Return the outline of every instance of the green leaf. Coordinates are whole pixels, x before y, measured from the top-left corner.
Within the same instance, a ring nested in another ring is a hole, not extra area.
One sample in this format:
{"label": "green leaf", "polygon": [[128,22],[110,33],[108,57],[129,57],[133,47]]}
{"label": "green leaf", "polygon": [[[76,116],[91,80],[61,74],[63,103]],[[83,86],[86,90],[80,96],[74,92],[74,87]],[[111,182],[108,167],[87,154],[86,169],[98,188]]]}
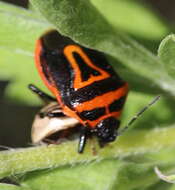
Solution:
{"label": "green leaf", "polygon": [[[46,170],[42,170],[28,173],[21,177],[17,177],[21,187],[27,187],[31,189],[36,189],[41,190],[46,186],[48,190],[51,189],[62,189],[66,188],[67,190],[72,189],[86,189],[88,190],[94,188],[97,190],[100,189],[131,189],[147,187],[158,182],[159,179],[155,175],[153,170],[154,166],[158,164],[162,166],[168,171],[172,170],[174,167],[174,161],[172,158],[175,154],[174,148],[167,148],[163,149],[160,149],[157,151],[146,152],[144,153],[132,155],[132,154],[121,157],[120,156],[115,159],[114,158],[91,162],[85,162],[81,164],[66,165],[58,168],[52,167]],[[164,160],[163,157],[161,160],[161,155],[165,154],[169,154],[169,159]],[[156,158],[160,158],[159,160]]]}
{"label": "green leaf", "polygon": [[57,189],[63,189],[70,190],[74,189],[79,190],[88,190],[93,189],[97,190],[106,189],[110,189],[114,182],[115,177],[116,179],[117,170],[120,166],[121,165],[119,161],[113,160],[103,160],[105,161],[91,163],[82,165],[78,165],[70,167],[69,166],[56,169],[46,170],[39,172],[34,172],[26,176],[24,180],[23,179],[21,185],[26,185],[34,189],[42,190],[46,186],[48,190]]}
{"label": "green leaf", "polygon": [[105,160],[98,162],[93,162],[88,164],[72,166],[71,168],[67,166],[58,169],[46,170],[38,172],[33,172],[26,175],[24,179],[21,180],[21,185],[30,187],[31,189],[35,189],[42,190],[44,186],[48,189],[63,189],[70,190],[74,189],[79,190],[89,190],[93,189],[98,190],[105,189],[112,190],[118,189],[122,190],[139,188],[142,189],[153,184],[158,181],[157,177],[154,175],[153,164],[145,164],[123,161],[117,160]]}
{"label": "green leaf", "polygon": [[175,184],[174,186],[173,184],[169,190],[175,190]]}
{"label": "green leaf", "polygon": [[161,60],[163,61],[165,70],[167,71],[170,76],[174,79],[175,79],[175,52],[174,54],[175,50],[175,35],[173,34],[168,36],[161,42],[161,43],[159,47],[158,54]]}
{"label": "green leaf", "polygon": [[33,55],[33,52],[35,40],[38,36],[38,34],[40,34],[50,26],[49,23],[38,15],[34,14],[34,12],[30,11],[28,11],[25,9],[1,2],[0,3],[0,21],[2,28],[1,26],[0,35],[0,47],[4,49],[12,50],[12,51],[17,53],[26,55],[31,56]]}
{"label": "green leaf", "polygon": [[31,0],[34,6],[52,23],[53,23],[62,34],[67,35],[76,41],[86,46],[97,49],[113,57],[121,62],[134,71],[138,73],[142,76],[152,81],[153,84],[170,93],[175,94],[174,82],[167,74],[164,69],[160,60],[155,56],[141,46],[136,42],[112,27],[105,19],[89,1],[83,1],[77,0],[69,1],[57,0],[53,1],[49,0]]}
{"label": "green leaf", "polygon": [[20,186],[13,185],[0,183],[0,189],[3,190],[30,190],[26,188],[24,188]]}
{"label": "green leaf", "polygon": [[128,33],[136,37],[153,40],[159,40],[170,32],[170,29],[165,22],[162,21],[163,19],[159,17],[155,10],[151,10],[151,8],[142,1],[132,0],[107,0],[109,1],[103,0],[92,0],[90,1],[106,19],[109,23],[111,25],[117,30],[119,29]]}
{"label": "green leaf", "polygon": [[42,87],[42,83],[35,68],[33,57],[34,47],[35,42],[39,35],[49,28],[49,24],[39,16],[34,14],[34,12],[28,11],[24,9],[0,2],[0,26],[1,24],[0,33],[0,80],[10,80],[11,82],[6,91],[6,95],[11,98],[15,101],[27,102],[31,104],[32,103],[39,102],[37,98],[26,88],[29,83],[39,83]]}
{"label": "green leaf", "polygon": [[8,151],[2,151],[0,154],[0,178],[7,176],[26,172],[35,170],[61,166],[67,165],[71,165],[79,163],[84,163],[100,159],[120,158],[128,156],[135,154],[140,154],[149,153],[161,150],[168,148],[174,148],[175,145],[174,138],[175,127],[168,127],[163,129],[151,130],[133,131],[129,133],[126,133],[122,136],[116,141],[103,149],[99,149],[98,145],[94,141],[94,146],[96,150],[97,154],[93,154],[91,143],[87,143],[86,151],[82,154],[76,153],[77,141],[72,142],[62,143],[61,146],[52,145],[48,146],[42,146],[34,148],[23,149]]}
{"label": "green leaf", "polygon": [[155,169],[155,172],[159,178],[169,183],[173,183],[174,185],[175,181],[175,175],[165,175],[160,171],[158,167],[153,168]]}

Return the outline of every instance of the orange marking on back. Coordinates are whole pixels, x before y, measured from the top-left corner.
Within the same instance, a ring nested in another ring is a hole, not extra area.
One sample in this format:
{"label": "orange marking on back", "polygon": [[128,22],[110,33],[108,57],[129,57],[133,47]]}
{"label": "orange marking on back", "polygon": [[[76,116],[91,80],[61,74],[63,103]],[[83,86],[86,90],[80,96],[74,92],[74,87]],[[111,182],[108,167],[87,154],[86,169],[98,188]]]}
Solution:
{"label": "orange marking on back", "polygon": [[104,119],[109,118],[107,117],[112,117],[119,118],[121,114],[121,111],[117,111],[119,112],[114,112],[107,114],[106,114],[102,116],[96,120],[93,121],[87,120],[87,122],[91,128],[95,128],[98,123]]}
{"label": "orange marking on back", "polygon": [[[75,90],[86,86],[89,85],[95,81],[99,81],[107,78],[111,76],[107,73],[107,72],[103,70],[98,67],[96,67],[86,54],[87,53],[83,52],[82,48],[77,45],[69,45],[64,48],[64,54],[73,68],[75,72],[75,76],[74,85]],[[73,52],[76,52],[84,61],[88,66],[100,72],[100,74],[99,76],[95,76],[91,75],[89,79],[87,81],[83,81],[82,83],[81,72],[81,71],[76,61],[76,60],[73,55]]]}
{"label": "orange marking on back", "polygon": [[[126,83],[119,89],[104,94],[93,99],[89,101],[78,104],[75,108],[75,110],[71,110],[70,108],[66,106],[62,103],[61,98],[59,91],[56,87],[52,78],[48,79],[52,82],[49,82],[44,73],[41,65],[43,64],[40,59],[40,55],[43,47],[42,46],[42,42],[40,38],[37,42],[35,52],[35,63],[39,73],[42,79],[48,88],[56,97],[58,101],[62,107],[64,113],[68,116],[75,118],[81,123],[85,126],[86,122],[87,122],[91,128],[94,128],[100,121],[104,119],[112,116],[118,118],[120,117],[121,113],[121,111],[109,113],[108,106],[111,103],[115,100],[127,94],[128,90],[128,84]],[[95,81],[99,81],[109,77],[111,76],[106,72],[99,68],[94,65],[88,57],[79,46],[75,45],[69,45],[64,48],[64,53],[74,70],[75,71],[75,75],[74,88],[77,89],[84,87],[88,85],[89,85]],[[101,73],[101,75],[97,76],[92,76],[86,81],[82,82],[81,77],[81,71],[78,66],[74,57],[73,56],[73,52],[75,52],[79,54],[86,64]],[[98,107],[103,107],[101,106],[106,107],[106,112],[108,113],[93,121],[88,120],[84,121],[78,116],[76,112],[82,112],[82,111],[94,109]]]}
{"label": "orange marking on back", "polygon": [[[122,96],[126,96],[128,91],[128,85],[126,82],[121,88],[114,91],[109,92],[95,98],[91,100],[78,105],[75,107],[76,111],[80,113],[81,112],[86,110],[86,111],[94,109],[100,107],[105,107],[107,112],[105,112],[107,113],[96,120],[93,121],[87,120],[86,121],[89,125],[91,128],[95,128],[98,123],[102,120],[106,118],[111,117],[119,118],[121,114],[122,110],[115,112],[109,112],[108,106],[115,100],[116,100],[122,97]],[[76,117],[70,114],[69,116],[70,116],[74,117],[80,121],[80,123],[85,124],[85,121],[81,120],[81,118],[79,118],[76,114]],[[64,112],[67,113],[69,112]]]}
{"label": "orange marking on back", "polygon": [[35,63],[38,70],[39,74],[44,82],[45,84],[48,88],[56,97],[59,103],[62,104],[61,99],[59,92],[55,86],[54,85],[54,81],[51,79],[50,79],[52,83],[49,83],[45,75],[44,74],[43,70],[41,65],[44,63],[41,63],[40,56],[41,52],[43,48],[42,46],[42,42],[40,38],[39,40],[37,40],[35,51]]}
{"label": "orange marking on back", "polygon": [[72,110],[66,106],[63,106],[63,111],[66,115],[74,118],[78,120],[81,124],[85,126],[86,124],[87,123],[88,123],[90,128],[95,128],[98,123],[102,120],[106,118],[111,117],[119,118],[121,114],[121,111],[109,113],[110,114],[106,114],[102,116],[96,120],[92,121],[88,120],[85,120],[85,121],[80,118],[76,113],[76,112]]}
{"label": "orange marking on back", "polygon": [[86,121],[84,121],[79,117],[75,111],[70,109],[70,108],[65,105],[63,105],[62,110],[63,108],[63,113],[68,116],[72,117],[76,119],[83,125],[85,125]]}
{"label": "orange marking on back", "polygon": [[127,95],[128,89],[128,84],[126,83],[125,82],[124,86],[119,89],[118,89],[115,91],[109,92],[95,98],[91,100],[80,104],[75,107],[75,110],[78,112],[86,111],[94,109],[98,107],[105,107],[107,112],[105,112],[107,113],[96,120],[92,121],[88,120],[85,120],[85,121],[80,118],[74,110],[72,110],[66,106],[64,104],[63,108],[63,111],[66,115],[77,119],[80,123],[84,125],[87,123],[88,123],[91,128],[93,128],[102,120],[106,118],[111,117],[119,118],[121,114],[122,110],[115,112],[109,112],[108,107],[113,101],[122,97],[123,96]]}
{"label": "orange marking on back", "polygon": [[86,102],[81,103],[76,106],[75,109],[79,112],[81,112],[87,110],[87,111],[90,110],[100,107],[108,107],[108,105],[112,103],[115,100],[119,99],[121,97],[126,95],[128,91],[128,85],[126,82],[122,87],[114,91],[111,91],[100,96],[98,96],[93,99]]}

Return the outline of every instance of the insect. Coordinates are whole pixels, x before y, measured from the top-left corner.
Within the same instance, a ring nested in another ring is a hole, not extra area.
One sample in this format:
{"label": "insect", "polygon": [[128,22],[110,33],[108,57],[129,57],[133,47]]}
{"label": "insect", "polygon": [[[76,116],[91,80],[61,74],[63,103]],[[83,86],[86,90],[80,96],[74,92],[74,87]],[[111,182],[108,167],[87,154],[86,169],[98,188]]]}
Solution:
{"label": "insect", "polygon": [[[97,51],[83,47],[70,39],[59,34],[56,30],[52,30],[40,37],[36,44],[35,59],[36,66],[43,81],[56,98],[59,106],[64,114],[65,115],[75,119],[81,123],[78,151],[79,153],[83,152],[88,135],[91,134],[97,136],[100,145],[103,146],[107,143],[114,141],[118,135],[118,129],[120,125],[120,120],[119,120],[128,92],[128,84],[119,77],[119,76],[108,63],[104,55]],[[41,91],[37,91],[49,99],[53,100],[52,98]],[[52,111],[50,114],[53,117],[58,117],[59,114]],[[131,123],[135,120],[135,116],[130,122]]]}

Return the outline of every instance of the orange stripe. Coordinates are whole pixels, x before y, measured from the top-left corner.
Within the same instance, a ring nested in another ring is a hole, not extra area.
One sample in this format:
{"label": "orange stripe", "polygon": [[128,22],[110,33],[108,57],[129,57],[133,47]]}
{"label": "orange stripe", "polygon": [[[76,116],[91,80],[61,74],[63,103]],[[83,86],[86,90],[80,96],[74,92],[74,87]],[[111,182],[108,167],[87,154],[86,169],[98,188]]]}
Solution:
{"label": "orange stripe", "polygon": [[81,124],[85,126],[86,124],[87,123],[88,123],[90,128],[95,128],[97,124],[101,121],[106,118],[111,117],[119,118],[121,114],[121,112],[122,110],[117,112],[113,112],[108,114],[106,114],[102,116],[96,120],[92,121],[88,120],[84,121],[77,115],[75,111],[73,111],[69,108],[67,106],[63,106],[63,111],[65,114],[66,115],[74,118],[78,120]]}
{"label": "orange stripe", "polygon": [[42,46],[42,42],[40,38],[39,41],[38,39],[36,43],[35,54],[35,63],[38,70],[39,74],[44,82],[45,84],[48,88],[56,97],[60,105],[62,104],[59,92],[55,86],[54,85],[54,81],[51,82],[53,83],[49,83],[46,77],[45,76],[41,65],[42,65],[40,58],[40,55],[43,48]]}
{"label": "orange stripe", "polygon": [[81,112],[86,110],[90,110],[100,107],[108,107],[113,101],[118,99],[122,97],[123,96],[127,95],[128,89],[128,85],[126,82],[125,85],[124,85],[120,88],[114,91],[109,92],[104,94],[100,96],[98,96],[91,100],[77,105],[75,108],[78,112]]}
{"label": "orange stripe", "polygon": [[[35,63],[39,73],[42,79],[48,88],[56,97],[58,101],[61,105],[65,114],[78,120],[79,120],[84,126],[86,122],[88,123],[90,127],[94,128],[100,121],[108,117],[112,116],[118,118],[120,117],[121,111],[118,112],[108,113],[108,106],[115,100],[120,98],[121,97],[126,95],[128,91],[128,85],[127,83],[122,87],[118,90],[106,93],[100,96],[96,97],[92,100],[79,104],[75,107],[76,111],[80,113],[81,112],[87,110],[95,109],[95,108],[104,106],[107,110],[107,114],[101,117],[94,121],[83,121],[77,114],[77,113],[66,106],[62,103],[59,91],[55,86],[53,81],[49,83],[43,72],[40,59],[40,55],[42,50],[42,42],[40,38],[37,42],[35,52]],[[97,67],[95,67],[88,57],[86,55],[79,46],[71,45],[70,45],[67,52],[67,50],[64,52],[75,71],[76,76],[74,84],[75,89],[76,88],[80,88],[86,86],[90,84],[96,80],[96,81],[104,79],[109,77],[109,74]],[[94,77],[90,77],[90,79],[89,80],[85,82],[81,82],[81,72],[74,58],[73,57],[72,52],[77,52],[87,64],[88,65],[94,69],[95,69],[101,73],[102,75]]]}
{"label": "orange stripe", "polygon": [[[86,54],[87,53],[83,52],[82,48],[77,45],[69,45],[64,48],[64,53],[69,62],[73,68],[73,69],[75,73],[74,88],[75,90],[86,86],[89,85],[95,81],[99,81],[107,78],[111,76],[107,73],[107,72],[103,70],[98,67],[96,67]],[[79,54],[79,55],[88,66],[100,72],[100,74],[99,76],[95,76],[91,75],[89,79],[86,81],[82,82],[81,73],[81,71],[73,55],[73,52],[75,52]]]}
{"label": "orange stripe", "polygon": [[[93,121],[87,120],[87,122],[91,128],[95,128],[98,123],[104,119],[111,117],[118,118],[119,118],[121,114],[121,111],[117,112],[114,112],[109,114],[105,114],[107,115],[102,116],[96,120]],[[110,127],[109,125],[108,127]]]}

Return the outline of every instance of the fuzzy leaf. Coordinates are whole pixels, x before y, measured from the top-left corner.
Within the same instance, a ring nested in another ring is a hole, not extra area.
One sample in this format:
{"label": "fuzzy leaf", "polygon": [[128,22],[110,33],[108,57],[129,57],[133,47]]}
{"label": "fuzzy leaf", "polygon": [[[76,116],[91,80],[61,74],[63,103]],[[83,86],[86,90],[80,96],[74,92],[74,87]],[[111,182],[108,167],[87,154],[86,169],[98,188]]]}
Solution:
{"label": "fuzzy leaf", "polygon": [[153,84],[159,86],[162,90],[166,90],[170,93],[175,94],[175,86],[174,82],[167,74],[164,69],[160,60],[155,56],[141,46],[136,42],[127,36],[116,29],[113,28],[89,1],[73,0],[74,1],[54,0],[31,0],[34,6],[52,23],[53,23],[62,34],[67,35],[76,41],[89,47],[97,49],[113,57],[123,63],[128,67],[134,71],[139,73],[142,76],[152,81]]}
{"label": "fuzzy leaf", "polygon": [[0,2],[0,26],[1,24],[0,33],[0,80],[10,80],[11,82],[6,91],[6,95],[11,98],[15,101],[27,102],[31,104],[33,102],[39,102],[37,98],[26,88],[29,83],[37,83],[42,86],[42,83],[39,77],[34,64],[33,55],[35,41],[38,37],[43,31],[47,30],[50,25],[44,20],[39,16],[30,11],[4,3]]}
{"label": "fuzzy leaf", "polygon": [[113,158],[124,157],[135,154],[139,154],[155,152],[155,150],[159,151],[159,150],[167,148],[172,148],[175,146],[174,137],[174,132],[175,128],[171,127],[167,128],[154,130],[149,130],[133,131],[122,136],[116,141],[103,149],[99,149],[97,145],[94,141],[95,149],[96,147],[97,154],[93,154],[91,143],[87,143],[87,147],[85,153],[81,154],[77,154],[76,149],[77,141],[72,142],[62,143],[61,146],[52,145],[48,147],[47,146],[43,146],[35,148],[22,149],[9,151],[4,151],[0,152],[0,178],[14,174],[23,173],[28,171],[32,171],[38,169],[43,169],[52,167],[56,167],[71,164],[82,163],[100,159],[106,159]]}
{"label": "fuzzy leaf", "polygon": [[158,54],[160,58],[163,62],[164,63],[164,67],[170,76],[174,79],[175,79],[175,52],[174,54],[175,50],[175,35],[173,34],[168,36],[161,42],[161,43],[159,47]]}
{"label": "fuzzy leaf", "polygon": [[142,1],[134,0],[107,0],[109,1],[103,0],[90,0],[90,1],[106,19],[112,26],[118,30],[119,29],[128,33],[136,37],[136,36],[141,38],[153,40],[160,39],[166,35],[170,32],[170,30],[166,23],[162,21],[164,19],[161,19],[155,12],[157,11],[151,10],[151,8]]}
{"label": "fuzzy leaf", "polygon": [[105,160],[98,162],[93,162],[88,164],[71,166],[71,168],[65,166],[61,168],[41,171],[39,172],[33,172],[25,176],[24,180],[21,180],[21,185],[29,187],[32,189],[36,189],[41,190],[46,186],[48,190],[53,189],[60,189],[73,190],[71,189],[82,190],[84,189],[89,190],[94,189],[99,190],[106,189],[110,190],[121,189],[119,190],[142,188],[152,185],[158,181],[153,169],[154,163],[150,164],[151,163],[135,163],[131,161],[123,161],[116,159],[108,159],[110,160]]}
{"label": "fuzzy leaf", "polygon": [[153,168],[155,169],[155,172],[159,178],[169,183],[173,183],[174,185],[175,181],[175,175],[171,175],[167,176],[169,175],[164,175],[159,169],[158,167]]}
{"label": "fuzzy leaf", "polygon": [[0,183],[0,189],[3,190],[30,190],[26,188],[24,188],[19,186],[13,185],[2,183]]}

